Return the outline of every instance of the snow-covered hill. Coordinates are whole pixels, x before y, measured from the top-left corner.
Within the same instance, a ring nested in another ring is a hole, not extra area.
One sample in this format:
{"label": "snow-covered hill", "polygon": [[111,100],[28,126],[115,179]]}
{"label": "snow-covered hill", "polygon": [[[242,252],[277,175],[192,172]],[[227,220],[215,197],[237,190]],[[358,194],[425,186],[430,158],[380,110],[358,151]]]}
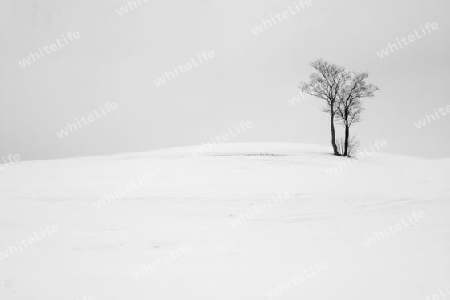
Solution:
{"label": "snow-covered hill", "polygon": [[450,160],[430,160],[373,153],[356,162],[330,155],[328,147],[294,144],[222,144],[198,157],[193,155],[195,146],[121,155],[17,163],[0,172],[0,299],[82,299],[84,295],[102,299],[215,299],[374,299],[417,299],[441,292],[450,284]]}

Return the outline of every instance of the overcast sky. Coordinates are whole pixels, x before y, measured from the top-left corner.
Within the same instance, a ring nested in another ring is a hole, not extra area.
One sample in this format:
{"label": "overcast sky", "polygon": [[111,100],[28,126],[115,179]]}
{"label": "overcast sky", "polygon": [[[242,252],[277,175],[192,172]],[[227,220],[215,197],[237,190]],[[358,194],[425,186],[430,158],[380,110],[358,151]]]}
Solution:
{"label": "overcast sky", "polygon": [[[383,151],[396,154],[435,158],[450,157],[450,116],[443,116],[419,129],[413,124],[442,107],[450,105],[448,93],[450,40],[448,29],[450,1],[386,0],[372,1],[350,0],[312,0],[312,5],[255,35],[251,29],[278,13],[294,8],[296,2],[288,0],[140,0],[142,5],[120,16],[116,10],[128,3],[123,0],[0,0],[0,157],[19,153],[23,160],[110,154],[198,144],[209,141],[211,137],[225,133],[240,121],[251,121],[254,127],[227,142],[293,142],[329,145],[329,117],[321,112],[322,100],[308,97],[292,107],[288,100],[298,94],[297,82],[307,79],[312,71],[308,64],[312,60],[320,57],[353,70],[370,72],[369,81],[381,87],[375,97],[367,100],[364,121],[353,128],[365,146],[378,140],[386,140],[389,144]],[[159,87],[153,82],[179,64],[185,65],[205,50],[214,52],[215,56]],[[54,44],[70,31],[79,32],[80,37],[25,67],[18,63],[40,48]],[[99,110],[107,103],[118,103],[116,108],[62,138],[55,134],[70,124]],[[399,38],[413,34],[416,29],[424,36],[381,59],[377,53]],[[439,28],[424,35],[421,29],[428,22],[438,24]]]}

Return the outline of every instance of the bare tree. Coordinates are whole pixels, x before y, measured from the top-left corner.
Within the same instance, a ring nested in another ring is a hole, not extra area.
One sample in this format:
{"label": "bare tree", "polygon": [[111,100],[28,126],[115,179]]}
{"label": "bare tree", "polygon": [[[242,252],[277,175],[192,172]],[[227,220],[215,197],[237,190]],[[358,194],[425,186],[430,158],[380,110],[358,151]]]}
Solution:
{"label": "bare tree", "polygon": [[334,122],[334,118],[335,118],[338,95],[343,93],[341,91],[348,80],[348,74],[344,68],[334,64],[327,62],[322,59],[318,59],[310,63],[310,66],[314,68],[316,72],[311,74],[309,82],[301,82],[299,87],[301,91],[312,96],[322,99],[326,101],[326,105],[323,110],[325,112],[330,114],[331,138],[331,142],[335,156],[340,156],[336,143],[336,136]]}
{"label": "bare tree", "polygon": [[[356,154],[359,149],[360,144],[358,139],[357,137],[353,135],[354,136],[350,136],[348,140],[347,153],[347,157],[352,157]],[[337,144],[338,149],[339,153],[344,153],[345,151],[345,138],[337,138],[336,144]]]}
{"label": "bare tree", "polygon": [[345,136],[343,156],[349,156],[349,145],[350,129],[351,125],[361,121],[361,115],[364,109],[362,106],[362,101],[364,98],[373,97],[375,91],[380,89],[376,86],[365,81],[369,76],[367,72],[351,72],[345,71],[344,79],[345,77],[345,82],[338,91],[336,107],[336,114],[345,128]]}

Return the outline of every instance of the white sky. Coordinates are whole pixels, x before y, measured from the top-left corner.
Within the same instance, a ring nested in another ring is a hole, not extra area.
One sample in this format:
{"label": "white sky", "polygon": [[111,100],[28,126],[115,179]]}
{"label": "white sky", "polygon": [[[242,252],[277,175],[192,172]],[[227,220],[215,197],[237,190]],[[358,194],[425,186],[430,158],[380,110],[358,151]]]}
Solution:
{"label": "white sky", "polygon": [[[383,139],[389,142],[385,152],[426,157],[448,157],[450,150],[449,134],[450,116],[445,116],[419,130],[413,125],[435,109],[450,105],[448,94],[450,41],[448,32],[450,4],[447,0],[430,1],[392,0],[371,1],[349,0],[344,1],[314,0],[312,6],[255,36],[250,30],[272,14],[283,12],[295,2],[287,0],[179,0],[173,1],[151,0],[121,17],[115,11],[127,2],[120,0],[73,1],[62,0],[0,0],[0,146],[0,157],[16,152],[25,160],[108,154],[198,144],[224,133],[241,121],[251,121],[254,127],[228,142],[296,142],[329,145],[329,117],[320,111],[322,100],[309,98],[294,106],[287,101],[298,93],[297,82],[308,79],[311,69],[307,64],[318,56],[352,70],[367,70],[370,74],[370,81],[381,88],[374,98],[367,100],[364,120],[353,129],[365,145]],[[375,54],[399,37],[408,35],[428,22],[438,22],[439,29],[382,59]],[[214,58],[160,87],[152,82],[178,64],[185,64],[204,50],[214,50]],[[80,31],[81,38],[24,68],[17,63],[44,45],[48,46],[69,31]],[[82,116],[87,116],[109,101],[119,103],[117,110],[61,139],[55,133]]]}

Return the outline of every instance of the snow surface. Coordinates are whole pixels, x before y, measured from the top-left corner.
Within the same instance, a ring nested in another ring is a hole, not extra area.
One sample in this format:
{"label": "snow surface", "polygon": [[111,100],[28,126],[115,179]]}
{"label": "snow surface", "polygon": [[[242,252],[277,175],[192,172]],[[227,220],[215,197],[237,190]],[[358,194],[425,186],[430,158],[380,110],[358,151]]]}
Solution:
{"label": "snow surface", "polygon": [[[17,163],[0,172],[0,252],[33,235],[47,225],[57,224],[58,231],[0,261],[0,299],[77,300],[86,295],[101,299],[215,299],[269,299],[268,293],[293,276],[299,276],[317,263],[326,263],[328,268],[300,283],[286,289],[275,299],[420,299],[450,284],[450,159],[429,160],[376,153],[331,176],[325,171],[346,159],[329,155],[329,148],[298,144],[256,144],[223,144],[196,158],[190,153],[195,147],[175,148],[142,153],[45,161],[26,161]],[[155,179],[101,208],[93,205],[105,195],[147,173],[154,173]],[[411,215],[415,211],[424,211],[425,217],[368,247],[363,243],[373,235]],[[237,226],[231,226],[230,222],[280,192],[289,193],[290,197]],[[136,280],[132,275],[145,265],[172,253],[182,245],[192,245],[193,249],[165,262],[153,271]]]}

